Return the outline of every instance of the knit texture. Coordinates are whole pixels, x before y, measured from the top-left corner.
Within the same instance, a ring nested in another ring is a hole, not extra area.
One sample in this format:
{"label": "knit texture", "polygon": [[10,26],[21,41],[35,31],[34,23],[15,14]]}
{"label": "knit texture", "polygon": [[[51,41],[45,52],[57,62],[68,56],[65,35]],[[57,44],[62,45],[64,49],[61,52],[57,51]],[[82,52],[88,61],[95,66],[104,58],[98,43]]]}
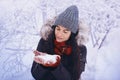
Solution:
{"label": "knit texture", "polygon": [[55,40],[54,39],[54,43],[55,47],[54,50],[56,54],[61,55],[65,54],[66,55],[70,55],[72,51],[72,47],[68,45],[67,46],[65,42],[58,42]]}
{"label": "knit texture", "polygon": [[71,32],[76,33],[78,29],[79,23],[78,25],[79,19],[79,14],[77,6],[73,5],[69,7],[65,10],[65,11],[60,14],[59,15],[56,19],[55,23],[53,24],[56,25],[60,25],[70,30]]}

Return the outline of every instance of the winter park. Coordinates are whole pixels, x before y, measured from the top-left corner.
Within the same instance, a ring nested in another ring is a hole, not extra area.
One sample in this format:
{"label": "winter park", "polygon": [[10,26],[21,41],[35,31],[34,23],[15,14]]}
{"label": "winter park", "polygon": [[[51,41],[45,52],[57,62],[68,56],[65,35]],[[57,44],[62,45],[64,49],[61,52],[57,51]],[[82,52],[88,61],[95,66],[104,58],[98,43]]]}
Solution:
{"label": "winter park", "polygon": [[87,26],[89,30],[88,36],[89,38],[87,43],[86,41],[87,53],[87,61],[85,66],[85,70],[82,74],[80,80],[120,80],[120,67],[119,69],[120,63],[120,53],[119,55],[120,49],[120,0],[0,0],[0,80],[36,80],[32,77],[31,73],[31,69],[34,56],[33,50],[35,50],[36,49],[40,39],[41,38],[40,33],[41,26],[49,19],[51,19],[65,10],[68,6],[72,5],[76,5],[78,7],[79,11],[79,19]]}

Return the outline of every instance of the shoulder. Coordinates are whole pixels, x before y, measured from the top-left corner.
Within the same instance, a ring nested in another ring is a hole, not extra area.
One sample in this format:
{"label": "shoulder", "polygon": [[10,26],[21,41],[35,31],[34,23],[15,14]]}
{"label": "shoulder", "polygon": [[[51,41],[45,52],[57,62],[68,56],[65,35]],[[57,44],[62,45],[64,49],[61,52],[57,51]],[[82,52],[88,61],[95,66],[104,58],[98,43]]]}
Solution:
{"label": "shoulder", "polygon": [[45,40],[44,38],[41,38],[39,42],[40,45],[43,46],[48,46],[49,45],[51,40],[49,39]]}
{"label": "shoulder", "polygon": [[40,40],[41,43],[47,42],[45,41],[48,41],[42,38]]}
{"label": "shoulder", "polygon": [[37,49],[40,50],[38,49],[43,49],[45,45],[46,47],[47,43],[47,40],[45,40],[42,38],[41,38],[38,43],[38,45]]}
{"label": "shoulder", "polygon": [[45,41],[42,37],[39,41],[38,45],[43,45],[46,41],[46,39]]}
{"label": "shoulder", "polygon": [[86,51],[87,49],[88,48],[84,45],[80,45],[79,48],[81,51]]}

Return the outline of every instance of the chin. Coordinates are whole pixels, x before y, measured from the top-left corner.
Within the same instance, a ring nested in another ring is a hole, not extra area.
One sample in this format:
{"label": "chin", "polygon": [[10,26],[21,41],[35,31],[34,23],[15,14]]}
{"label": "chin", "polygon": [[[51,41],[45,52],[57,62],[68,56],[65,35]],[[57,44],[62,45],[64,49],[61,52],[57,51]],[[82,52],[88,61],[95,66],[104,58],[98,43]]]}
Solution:
{"label": "chin", "polygon": [[58,42],[63,42],[63,40],[55,40]]}

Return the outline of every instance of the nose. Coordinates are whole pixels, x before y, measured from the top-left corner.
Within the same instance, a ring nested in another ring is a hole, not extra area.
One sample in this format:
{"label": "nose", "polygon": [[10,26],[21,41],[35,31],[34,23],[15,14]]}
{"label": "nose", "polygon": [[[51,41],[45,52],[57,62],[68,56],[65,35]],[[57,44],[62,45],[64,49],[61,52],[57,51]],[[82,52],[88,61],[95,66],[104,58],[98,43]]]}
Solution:
{"label": "nose", "polygon": [[62,37],[63,36],[63,32],[61,31],[60,31],[57,33],[58,37]]}

